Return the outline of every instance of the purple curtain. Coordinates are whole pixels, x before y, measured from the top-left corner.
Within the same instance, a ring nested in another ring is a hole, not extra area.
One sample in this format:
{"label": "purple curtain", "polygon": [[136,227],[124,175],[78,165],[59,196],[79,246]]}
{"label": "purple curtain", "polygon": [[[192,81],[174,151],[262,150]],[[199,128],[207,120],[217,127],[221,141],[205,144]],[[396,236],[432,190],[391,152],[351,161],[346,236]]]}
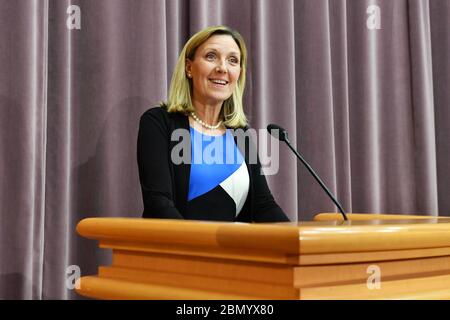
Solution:
{"label": "purple curtain", "polygon": [[[238,30],[245,38],[249,52],[248,80],[245,97],[245,108],[253,129],[263,129],[272,121],[288,129],[291,140],[335,194],[348,212],[413,213],[428,215],[449,215],[450,199],[445,192],[450,189],[449,144],[450,62],[450,2],[446,0],[246,0],[127,0],[0,0],[0,298],[35,299],[67,299],[78,297],[66,284],[68,266],[79,266],[83,275],[96,273],[96,265],[105,263],[110,257],[94,243],[77,236],[74,228],[81,219],[94,216],[141,216],[142,206],[136,159],[136,142],[139,117],[146,110],[166,98],[169,81],[179,52],[190,35],[209,25],[224,24]],[[285,146],[281,144],[279,170],[267,178],[275,198],[292,220],[310,220],[316,213],[335,211],[335,207]]]}

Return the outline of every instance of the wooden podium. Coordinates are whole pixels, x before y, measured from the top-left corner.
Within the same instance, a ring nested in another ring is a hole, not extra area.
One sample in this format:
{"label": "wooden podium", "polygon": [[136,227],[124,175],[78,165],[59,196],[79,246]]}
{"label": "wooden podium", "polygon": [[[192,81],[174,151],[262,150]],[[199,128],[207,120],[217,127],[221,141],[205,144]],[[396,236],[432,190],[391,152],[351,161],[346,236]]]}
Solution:
{"label": "wooden podium", "polygon": [[436,218],[424,216],[387,215],[371,214],[349,214],[349,221],[344,222],[339,214],[319,214],[310,222],[268,224],[222,223],[197,221],[119,218],[91,218],[82,220],[76,228],[79,234],[90,239],[99,240],[99,247],[113,249],[112,265],[99,267],[98,275],[81,277],[77,293],[83,296],[101,299],[213,299],[217,300],[230,299],[450,299],[450,218]]}

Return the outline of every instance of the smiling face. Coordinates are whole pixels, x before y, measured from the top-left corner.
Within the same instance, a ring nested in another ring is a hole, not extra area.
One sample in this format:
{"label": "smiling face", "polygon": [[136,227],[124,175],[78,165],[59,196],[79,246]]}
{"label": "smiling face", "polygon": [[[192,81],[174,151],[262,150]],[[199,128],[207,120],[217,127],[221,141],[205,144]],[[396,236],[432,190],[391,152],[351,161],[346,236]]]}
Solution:
{"label": "smiling face", "polygon": [[212,105],[221,103],[227,99],[232,95],[241,72],[240,61],[240,50],[234,39],[229,35],[214,35],[197,48],[193,60],[186,59],[186,74],[192,80],[193,92],[193,101],[197,101],[203,104],[208,104]]}

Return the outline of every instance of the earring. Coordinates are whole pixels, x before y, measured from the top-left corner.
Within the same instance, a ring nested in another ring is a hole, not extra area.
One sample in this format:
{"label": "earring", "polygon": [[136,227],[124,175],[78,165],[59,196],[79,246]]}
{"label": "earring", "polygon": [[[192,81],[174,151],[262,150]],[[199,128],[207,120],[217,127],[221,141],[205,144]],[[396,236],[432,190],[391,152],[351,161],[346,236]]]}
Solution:
{"label": "earring", "polygon": [[192,76],[191,72],[190,74],[189,72],[187,75],[188,78],[191,78]]}

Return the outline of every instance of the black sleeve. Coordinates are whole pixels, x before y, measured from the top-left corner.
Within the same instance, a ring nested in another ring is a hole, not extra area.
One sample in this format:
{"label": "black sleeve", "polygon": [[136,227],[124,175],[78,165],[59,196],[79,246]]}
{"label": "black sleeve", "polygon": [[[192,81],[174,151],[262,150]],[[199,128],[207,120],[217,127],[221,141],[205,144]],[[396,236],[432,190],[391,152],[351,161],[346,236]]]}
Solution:
{"label": "black sleeve", "polygon": [[262,170],[260,162],[257,156],[257,163],[252,165],[252,182],[254,190],[254,199],[253,210],[252,215],[255,222],[286,222],[290,221],[289,219],[281,208],[275,201],[273,197],[267,184],[266,178]]}
{"label": "black sleeve", "polygon": [[183,217],[174,205],[172,190],[172,180],[169,160],[169,130],[160,112],[156,110],[151,109],[143,114],[140,121],[137,145],[137,157],[140,181],[144,205],[143,218],[156,218],[183,219]]}
{"label": "black sleeve", "polygon": [[267,183],[266,177],[262,170],[256,145],[251,138],[246,148],[247,152],[253,152],[256,156],[256,163],[250,164],[250,169],[253,198],[253,206],[251,214],[253,221],[258,222],[281,222],[290,221],[289,219],[274,199]]}

